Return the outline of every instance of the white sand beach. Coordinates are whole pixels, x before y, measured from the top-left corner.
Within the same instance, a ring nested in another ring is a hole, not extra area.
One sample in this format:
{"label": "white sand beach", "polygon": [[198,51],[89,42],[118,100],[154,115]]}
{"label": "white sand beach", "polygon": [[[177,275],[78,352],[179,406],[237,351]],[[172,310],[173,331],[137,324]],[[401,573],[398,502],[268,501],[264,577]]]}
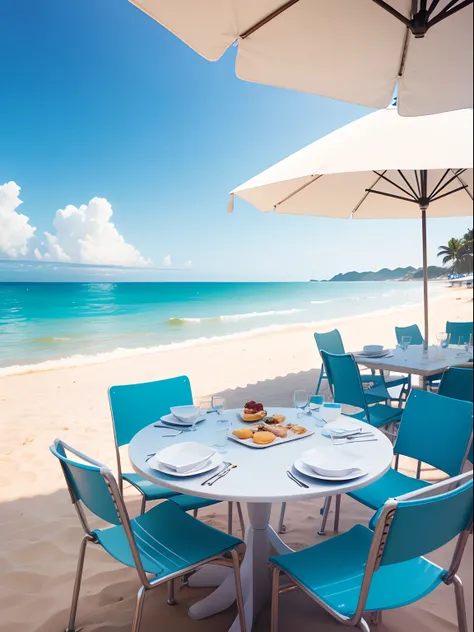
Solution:
{"label": "white sand beach", "polygon": [[[111,385],[155,380],[182,374],[190,376],[195,396],[223,393],[229,407],[239,407],[246,399],[257,398],[269,406],[291,406],[295,387],[315,389],[319,359],[310,327],[299,327],[291,330],[232,340],[214,341],[190,348],[177,349],[86,366],[9,376],[0,378],[0,632],[61,632],[66,626],[81,530],[65,489],[61,470],[47,449],[56,436],[114,468],[115,464],[111,423],[106,390]],[[124,632],[130,629],[138,582],[134,572],[117,564],[100,550],[91,550],[86,560],[83,588],[79,606],[78,625],[83,632]],[[230,611],[205,621],[195,622],[187,617],[187,607],[209,591],[183,588],[178,592],[178,606],[166,606],[164,592],[159,590],[146,604],[143,631],[226,632],[236,612]],[[421,632],[453,632],[457,629],[453,589],[442,587],[418,604],[386,615],[379,632],[405,632],[409,628]],[[422,322],[422,306],[333,322],[328,328],[339,327],[348,350],[358,350],[367,342],[395,345],[394,326]],[[282,599],[281,630],[320,631],[329,632],[342,629],[301,594],[293,593]],[[316,543],[320,502],[292,504],[288,510],[286,541],[296,549]],[[448,320],[472,320],[472,292],[452,289],[430,307],[432,340]],[[359,521],[366,523],[371,514],[350,500],[344,499],[341,530]],[[219,505],[202,512],[202,517],[212,525],[225,529],[225,506]],[[468,595],[472,593],[472,538],[461,571]],[[269,612],[263,612],[256,625],[255,632],[268,632]],[[138,495],[128,488],[125,493],[133,515],[138,509]],[[452,545],[433,555],[433,559],[445,564]],[[472,622],[472,597],[468,597],[469,619]]]}

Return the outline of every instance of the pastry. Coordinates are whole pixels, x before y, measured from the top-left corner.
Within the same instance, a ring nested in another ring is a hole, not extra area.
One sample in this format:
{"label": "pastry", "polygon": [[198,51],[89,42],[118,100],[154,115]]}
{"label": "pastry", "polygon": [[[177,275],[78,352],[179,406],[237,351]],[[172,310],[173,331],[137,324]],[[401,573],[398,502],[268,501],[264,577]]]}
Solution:
{"label": "pastry", "polygon": [[248,422],[253,422],[260,421],[266,417],[266,412],[262,411],[254,413],[249,413],[245,412],[246,408],[241,416],[243,421]]}
{"label": "pastry", "polygon": [[304,427],[296,424],[289,424],[285,427],[288,429],[292,432],[297,435],[302,435],[306,433],[307,431],[308,430]]}
{"label": "pastry", "polygon": [[253,435],[253,439],[254,443],[261,445],[266,445],[271,444],[274,440],[275,442],[276,437],[272,432],[264,431],[258,431]]}
{"label": "pastry", "polygon": [[251,439],[253,436],[253,431],[249,428],[242,428],[240,429],[234,430],[232,434],[238,438],[238,439],[243,440]]}

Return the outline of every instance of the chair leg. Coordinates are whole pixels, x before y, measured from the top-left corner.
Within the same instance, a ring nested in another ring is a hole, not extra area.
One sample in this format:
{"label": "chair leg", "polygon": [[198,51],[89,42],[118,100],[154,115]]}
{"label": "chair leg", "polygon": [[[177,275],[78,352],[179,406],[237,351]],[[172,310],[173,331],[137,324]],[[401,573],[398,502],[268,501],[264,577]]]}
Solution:
{"label": "chair leg", "polygon": [[418,461],[417,466],[416,478],[419,480],[421,479],[422,464],[421,461]]}
{"label": "chair leg", "polygon": [[142,498],[140,511],[140,515],[143,515],[145,512],[146,508],[146,504],[147,500],[146,501],[146,497],[143,493]]}
{"label": "chair leg", "polygon": [[317,386],[315,393],[315,395],[319,395],[320,390],[322,382],[322,381],[324,378],[324,366],[321,367],[321,368]]}
{"label": "chair leg", "polygon": [[198,517],[198,511],[199,511],[198,509],[194,509],[193,512],[193,516],[196,520]]}
{"label": "chair leg", "polygon": [[240,625],[240,632],[247,632],[245,609],[241,579],[239,558],[236,548],[232,552],[232,554],[236,591],[236,599],[238,610]]}
{"label": "chair leg", "polygon": [[318,535],[323,536],[325,535],[325,531],[328,518],[331,505],[332,501],[332,497],[328,496],[325,500],[325,502],[323,508],[323,516],[321,526],[319,532],[318,530]]}
{"label": "chair leg", "polygon": [[174,580],[170,580],[167,584],[167,605],[172,606],[176,605],[175,590],[175,582]]}
{"label": "chair leg", "polygon": [[239,501],[237,504],[237,509],[240,526],[243,540],[245,536],[246,531],[244,518],[242,509],[242,505]]}
{"label": "chair leg", "polygon": [[462,582],[458,575],[453,578],[453,582],[455,590],[456,602],[458,621],[459,632],[468,632],[468,624],[465,601],[464,594],[464,590]]}
{"label": "chair leg", "polygon": [[382,624],[383,619],[383,615],[382,611],[374,611],[370,616],[370,620],[369,618],[370,623],[376,626]]}
{"label": "chair leg", "polygon": [[362,620],[358,623],[358,627],[365,632],[371,632],[370,629],[369,625],[367,623],[364,619],[360,619]]}
{"label": "chair leg", "polygon": [[341,506],[342,496],[340,494],[336,496],[336,505],[334,523],[334,531],[337,532],[339,531],[340,512]]}
{"label": "chair leg", "polygon": [[75,622],[77,611],[82,578],[87,544],[92,539],[88,536],[85,536],[82,541],[80,547],[78,560],[77,564],[75,580],[70,613],[69,622],[66,632],[75,632]]}
{"label": "chair leg", "polygon": [[282,534],[286,533],[286,527],[284,523],[285,515],[286,513],[287,503],[282,503],[280,516],[278,526],[278,534]]}
{"label": "chair leg", "polygon": [[131,632],[139,632],[140,625],[142,620],[143,610],[146,593],[146,589],[142,586],[138,592],[137,599],[136,607],[135,609]]}
{"label": "chair leg", "polygon": [[227,531],[229,535],[233,535],[233,502],[228,502],[228,524]]}
{"label": "chair leg", "polygon": [[279,616],[279,593],[280,575],[280,571],[278,568],[274,568],[273,571],[272,594],[271,626],[271,632],[278,632]]}

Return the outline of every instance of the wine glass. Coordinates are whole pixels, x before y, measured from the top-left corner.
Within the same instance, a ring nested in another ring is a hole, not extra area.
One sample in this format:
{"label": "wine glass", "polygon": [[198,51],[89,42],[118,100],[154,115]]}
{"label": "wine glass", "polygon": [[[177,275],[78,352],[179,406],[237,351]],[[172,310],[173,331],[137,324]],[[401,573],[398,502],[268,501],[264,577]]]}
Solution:
{"label": "wine glass", "polygon": [[407,351],[410,346],[412,341],[412,337],[410,336],[402,336],[400,345],[403,351],[405,356],[405,361],[407,358]]}
{"label": "wine glass", "polygon": [[308,406],[309,400],[307,392],[303,390],[296,390],[294,394],[294,402],[295,408],[302,412],[300,412],[296,415],[299,417],[304,414],[305,410]]}
{"label": "wine glass", "polygon": [[471,355],[470,356],[472,357],[473,351],[473,334],[470,334],[469,339],[470,340],[464,340],[464,345],[466,353]]}
{"label": "wine glass", "polygon": [[212,408],[213,412],[215,412],[219,415],[221,415],[223,410],[225,409],[225,399],[222,397],[218,396],[214,396],[213,398],[212,396]]}

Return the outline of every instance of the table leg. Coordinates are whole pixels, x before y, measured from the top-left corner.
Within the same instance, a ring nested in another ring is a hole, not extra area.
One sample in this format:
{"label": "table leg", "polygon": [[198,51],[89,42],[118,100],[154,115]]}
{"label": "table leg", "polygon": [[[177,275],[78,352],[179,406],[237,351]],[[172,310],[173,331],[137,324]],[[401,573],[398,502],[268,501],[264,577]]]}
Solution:
{"label": "table leg", "polygon": [[[286,546],[270,526],[271,504],[263,503],[248,503],[249,526],[246,536],[246,543],[247,549],[241,568],[241,575],[246,619],[248,632],[251,632],[253,623],[257,615],[271,598],[271,576],[268,566],[271,545],[280,554],[291,552],[290,548]],[[190,617],[196,620],[206,618],[223,611],[230,607],[236,598],[234,578],[231,570],[214,567],[216,573],[209,567],[205,567],[190,579],[190,586],[202,585],[201,581],[208,586],[211,581],[215,580],[215,584],[220,584],[218,588],[208,597],[192,606],[189,611]],[[238,617],[228,632],[241,632]]]}

